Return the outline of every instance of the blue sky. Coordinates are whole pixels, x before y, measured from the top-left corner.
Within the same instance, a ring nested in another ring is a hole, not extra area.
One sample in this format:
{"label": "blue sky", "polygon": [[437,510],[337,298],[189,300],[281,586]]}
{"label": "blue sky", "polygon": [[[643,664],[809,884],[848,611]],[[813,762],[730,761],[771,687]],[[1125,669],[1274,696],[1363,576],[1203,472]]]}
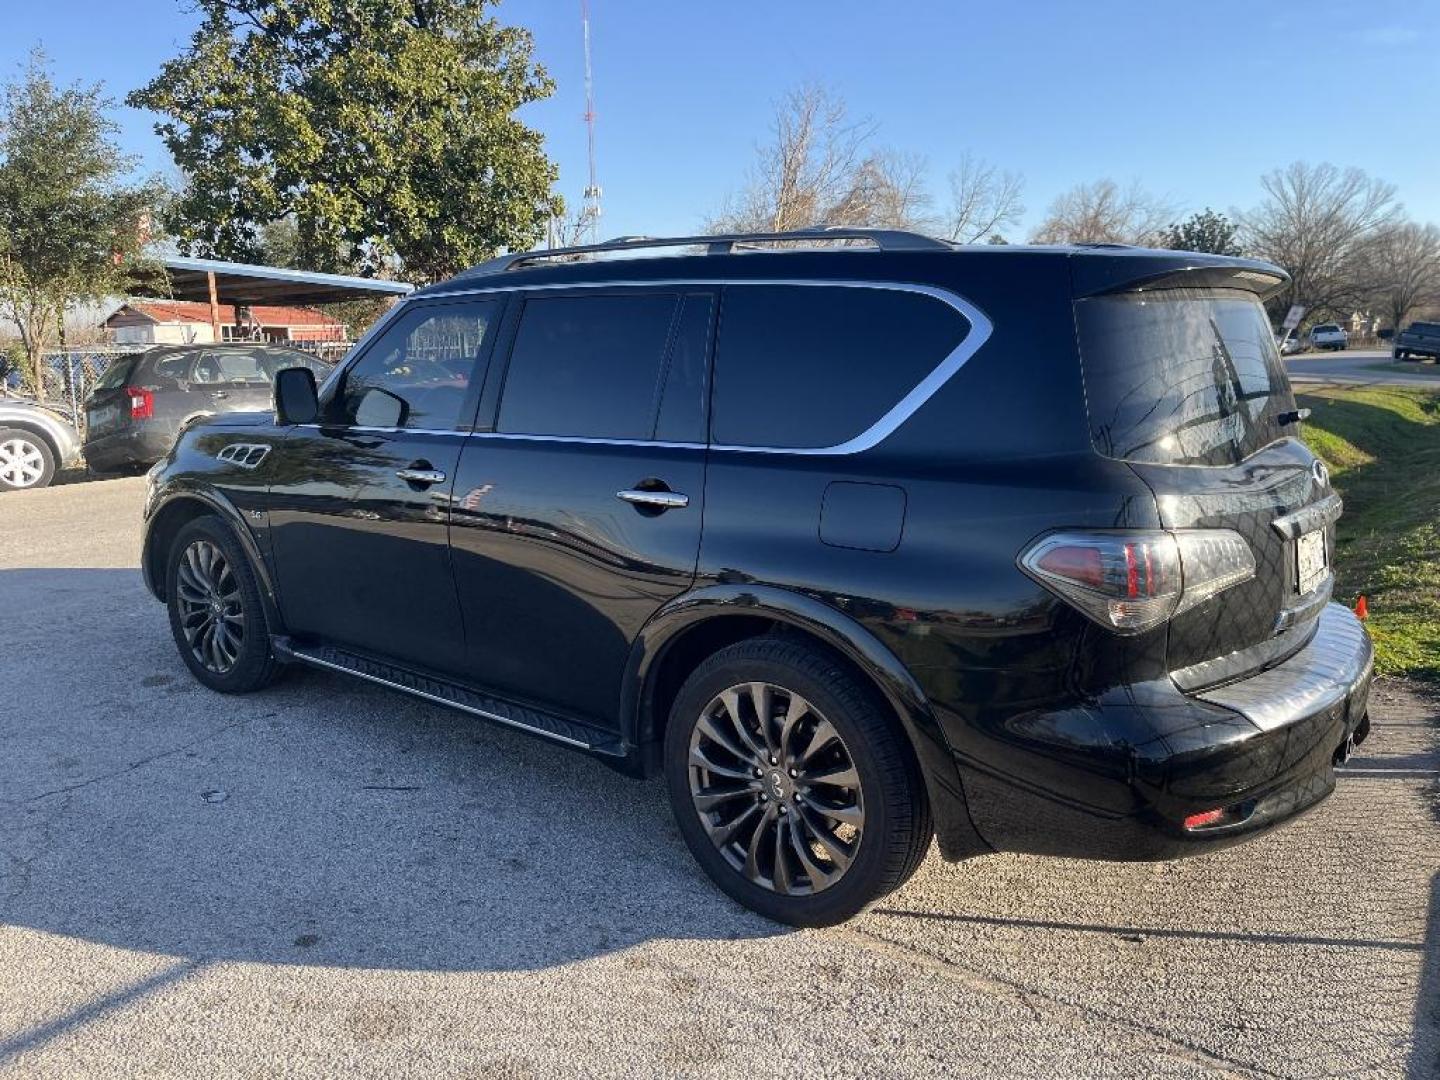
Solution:
{"label": "blue sky", "polygon": [[[804,79],[825,82],[881,127],[879,143],[926,156],[938,196],[946,174],[967,151],[1026,176],[1026,231],[1060,190],[1103,177],[1138,183],[1186,209],[1250,207],[1258,200],[1260,174],[1297,159],[1359,166],[1394,183],[1412,216],[1440,223],[1440,81],[1435,75],[1440,3],[1214,0],[1202,4],[1121,1],[980,3],[969,0],[767,0],[591,0],[601,182],[606,194],[603,234],[689,232],[740,183],[780,95]],[[10,74],[33,44],[43,44],[62,79],[102,80],[117,99],[144,81],[186,42],[197,19],[186,0],[4,0],[0,69]],[[579,0],[506,0],[500,17],[533,29],[539,58],[558,81],[556,96],[525,109],[526,120],[544,132],[567,199],[576,203],[586,180]],[[123,109],[123,142],[153,170],[167,170],[170,161],[145,114]]]}

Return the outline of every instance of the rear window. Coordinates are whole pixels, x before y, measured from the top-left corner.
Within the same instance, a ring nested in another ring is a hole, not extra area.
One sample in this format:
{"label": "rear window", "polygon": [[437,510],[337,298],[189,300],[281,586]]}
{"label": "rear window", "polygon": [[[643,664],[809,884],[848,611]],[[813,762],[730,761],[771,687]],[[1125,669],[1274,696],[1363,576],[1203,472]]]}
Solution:
{"label": "rear window", "polygon": [[1339,328],[1333,324],[1317,324],[1312,329],[1312,333],[1330,333],[1337,332]]}
{"label": "rear window", "polygon": [[114,358],[108,363],[101,377],[97,380],[94,389],[101,390],[115,389],[124,385],[136,361],[135,356],[127,357],[123,356]]}
{"label": "rear window", "polygon": [[1219,465],[1236,463],[1284,435],[1277,415],[1294,408],[1293,394],[1280,360],[1266,313],[1254,295],[1236,290],[1161,290],[1085,299],[1075,304],[1092,441],[1099,452],[1117,459],[1166,464]]}

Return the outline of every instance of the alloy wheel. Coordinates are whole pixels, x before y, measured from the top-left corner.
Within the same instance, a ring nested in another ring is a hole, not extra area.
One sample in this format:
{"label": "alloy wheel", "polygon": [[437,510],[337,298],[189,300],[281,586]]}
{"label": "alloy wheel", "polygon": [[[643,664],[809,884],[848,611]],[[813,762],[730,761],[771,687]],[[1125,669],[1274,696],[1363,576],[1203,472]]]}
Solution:
{"label": "alloy wheel", "polygon": [[43,477],[45,466],[44,457],[39,446],[25,439],[13,438],[0,442],[0,480],[16,489],[34,486]]}
{"label": "alloy wheel", "polygon": [[730,686],[710,701],[695,724],[689,744],[688,771],[691,799],[707,834],[730,865],[752,883],[783,895],[811,895],[838,883],[858,853],[865,818],[859,777],[851,754],[835,727],[807,700],[789,689],[761,681]]}
{"label": "alloy wheel", "polygon": [[206,540],[195,540],[183,551],[177,571],[176,592],[181,628],[194,657],[207,669],[218,674],[228,673],[237,661],[244,641],[245,619],[239,582],[223,552],[216,544]]}

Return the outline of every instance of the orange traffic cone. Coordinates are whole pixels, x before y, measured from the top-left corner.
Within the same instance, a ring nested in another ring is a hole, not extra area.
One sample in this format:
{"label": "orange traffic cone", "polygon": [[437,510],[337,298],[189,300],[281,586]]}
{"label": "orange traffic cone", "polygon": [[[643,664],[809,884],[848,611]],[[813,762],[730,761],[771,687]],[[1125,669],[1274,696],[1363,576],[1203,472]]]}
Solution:
{"label": "orange traffic cone", "polygon": [[1354,612],[1358,619],[1365,620],[1368,618],[1368,606],[1366,596],[1360,595],[1354,607]]}

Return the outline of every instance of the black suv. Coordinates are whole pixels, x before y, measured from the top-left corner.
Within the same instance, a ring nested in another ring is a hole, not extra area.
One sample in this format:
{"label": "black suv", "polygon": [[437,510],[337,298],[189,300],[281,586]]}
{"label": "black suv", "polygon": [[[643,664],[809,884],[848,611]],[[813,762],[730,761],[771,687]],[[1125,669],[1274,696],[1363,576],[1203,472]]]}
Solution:
{"label": "black suv", "polygon": [[935,839],[948,860],[999,849],[1130,861],[1200,854],[1257,834],[1315,805],[1334,788],[1334,767],[1366,733],[1372,649],[1361,623],[1332,597],[1333,526],[1341,508],[1323,466],[1296,437],[1297,411],[1261,301],[1286,280],[1273,265],[1214,256],[1111,247],[969,249],[901,232],[851,231],[649,240],[504,257],[410,296],[371,331],[319,390],[306,370],[279,373],[273,412],[223,416],[189,427],[151,479],[143,569],[195,677],[216,691],[253,691],[291,661],[347,673],[594,753],[633,775],[664,774],[683,836],[703,867],[732,898],[782,922],[835,923],[904,883]]}
{"label": "black suv", "polygon": [[287,367],[306,366],[323,375],[332,369],[323,361],[298,350],[278,346],[228,343],[220,345],[161,346],[111,361],[83,405],[86,422],[83,452],[88,466],[97,471],[114,471],[149,466],[164,456],[182,426],[200,416],[268,408],[275,372]]}

